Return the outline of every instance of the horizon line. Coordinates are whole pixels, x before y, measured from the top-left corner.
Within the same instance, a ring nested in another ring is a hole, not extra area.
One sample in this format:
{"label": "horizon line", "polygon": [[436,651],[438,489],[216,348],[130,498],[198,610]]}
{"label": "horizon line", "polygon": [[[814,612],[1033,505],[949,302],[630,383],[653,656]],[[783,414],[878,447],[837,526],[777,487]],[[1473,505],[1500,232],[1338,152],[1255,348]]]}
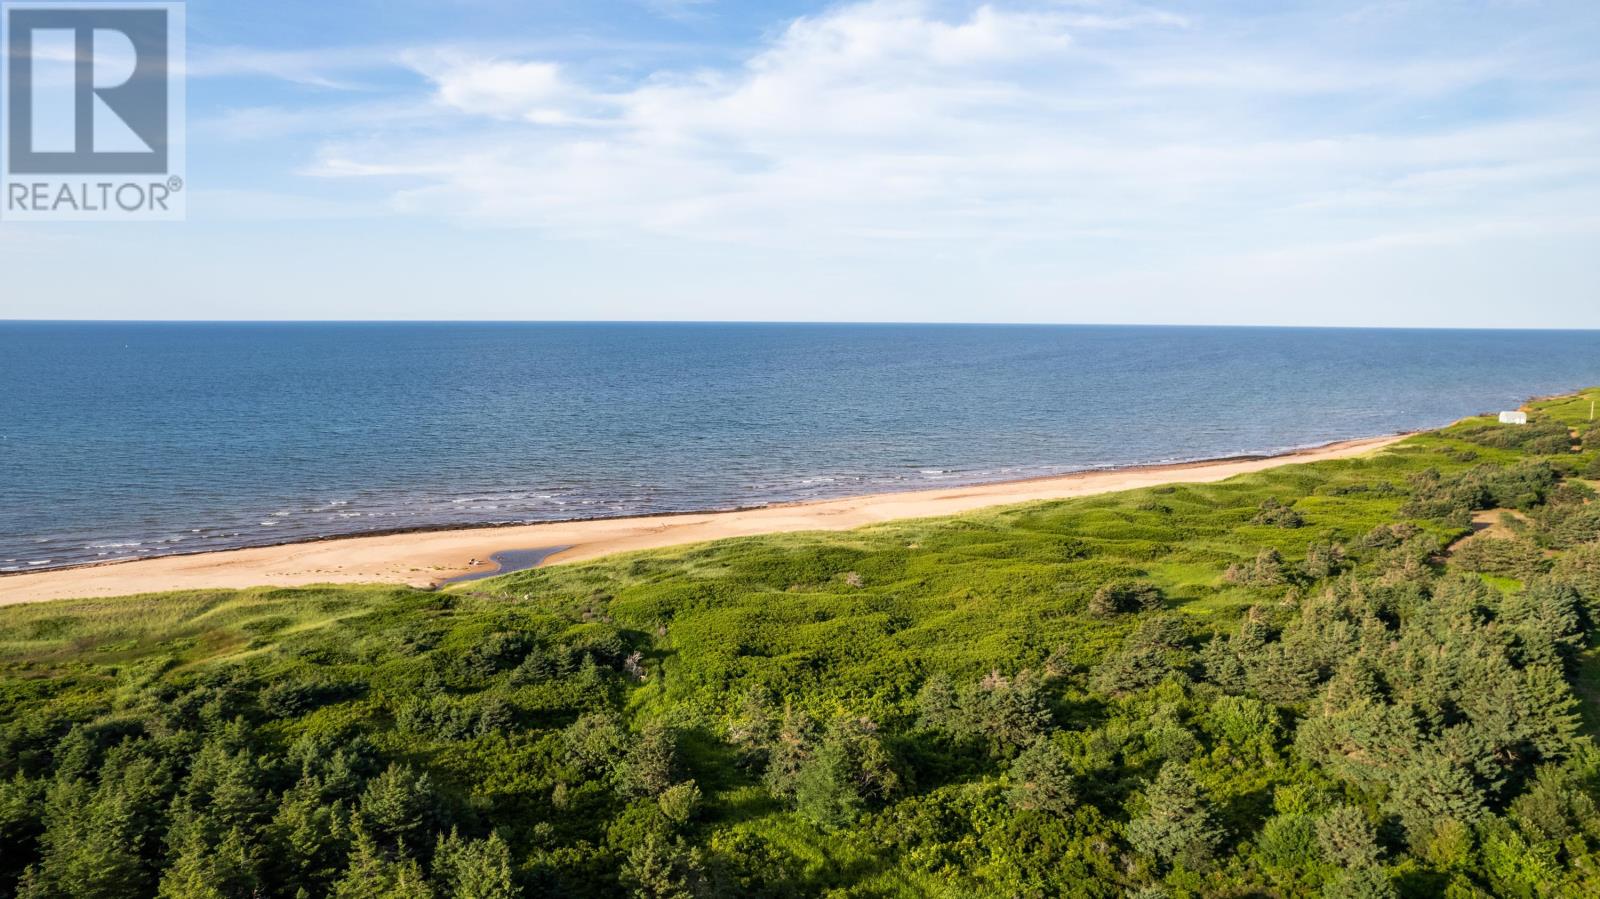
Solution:
{"label": "horizon line", "polygon": [[188,319],[172,318],[128,319],[98,319],[0,318],[0,325],[53,324],[64,325],[384,325],[682,325],[859,327],[981,327],[1214,329],[1408,331],[1514,331],[1576,333],[1600,331],[1600,327],[1558,327],[1531,325],[1430,326],[1426,325],[1337,325],[1140,322],[963,321],[829,320],[691,319]]}

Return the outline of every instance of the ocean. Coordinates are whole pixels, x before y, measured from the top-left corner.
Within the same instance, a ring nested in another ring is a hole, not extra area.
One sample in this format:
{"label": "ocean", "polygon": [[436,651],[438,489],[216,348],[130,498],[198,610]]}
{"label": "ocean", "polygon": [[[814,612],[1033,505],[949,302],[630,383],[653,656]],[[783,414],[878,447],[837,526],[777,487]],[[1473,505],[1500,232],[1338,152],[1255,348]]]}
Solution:
{"label": "ocean", "polygon": [[1478,412],[1514,407],[1527,398],[1600,383],[1600,332],[1362,330],[1063,326],[669,324],[392,324],[0,323],[0,570],[15,571],[377,531],[713,509],[1290,449],[1342,439],[1436,426]]}

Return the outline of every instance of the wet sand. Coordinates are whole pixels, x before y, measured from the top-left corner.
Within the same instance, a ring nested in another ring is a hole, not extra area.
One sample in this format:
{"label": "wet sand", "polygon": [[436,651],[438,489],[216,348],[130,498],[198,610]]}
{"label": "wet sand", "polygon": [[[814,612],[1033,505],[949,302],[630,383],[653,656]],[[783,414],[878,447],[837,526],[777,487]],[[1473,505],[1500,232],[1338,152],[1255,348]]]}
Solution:
{"label": "wet sand", "polygon": [[57,599],[116,596],[168,591],[267,586],[289,587],[331,583],[383,583],[430,587],[466,575],[495,572],[498,563],[487,561],[497,554],[566,546],[543,564],[578,562],[625,551],[660,548],[737,537],[804,531],[836,531],[895,520],[951,515],[989,507],[1084,496],[1170,483],[1208,483],[1281,465],[1363,456],[1400,441],[1401,435],[1342,442],[1286,454],[1088,472],[1020,481],[868,495],[733,511],[575,521],[336,538],[323,541],[145,559],[0,577],[0,605]]}

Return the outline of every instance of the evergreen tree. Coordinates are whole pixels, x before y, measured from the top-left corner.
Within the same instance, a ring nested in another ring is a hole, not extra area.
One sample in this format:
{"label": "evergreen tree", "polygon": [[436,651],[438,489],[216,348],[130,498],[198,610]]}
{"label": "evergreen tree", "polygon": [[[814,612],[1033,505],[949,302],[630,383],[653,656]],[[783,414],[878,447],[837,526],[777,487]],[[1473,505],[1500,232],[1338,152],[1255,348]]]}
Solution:
{"label": "evergreen tree", "polygon": [[609,776],[621,761],[628,742],[627,734],[618,716],[611,712],[597,712],[584,715],[567,728],[562,735],[568,759],[584,773],[595,776]]}
{"label": "evergreen tree", "polygon": [[1470,825],[1485,813],[1484,797],[1470,775],[1449,758],[1436,751],[1430,751],[1399,772],[1388,800],[1389,809],[1399,816],[1408,834],[1414,841],[1428,835],[1438,822],[1448,820]]}
{"label": "evergreen tree", "polygon": [[172,805],[172,823],[167,842],[170,852],[203,851],[203,847],[218,845],[231,831],[254,834],[265,824],[273,811],[259,759],[247,748],[251,737],[240,722],[233,727],[208,740],[195,757],[181,791]]}
{"label": "evergreen tree", "polygon": [[1260,504],[1257,515],[1252,520],[1252,524],[1289,529],[1296,529],[1305,525],[1304,518],[1298,511],[1275,498],[1269,498]]}
{"label": "evergreen tree", "polygon": [[1219,634],[1213,636],[1201,651],[1199,660],[1205,679],[1230,693],[1243,693],[1247,688],[1247,677],[1246,670],[1228,638]]}
{"label": "evergreen tree", "polygon": [[967,728],[989,739],[992,751],[998,754],[1033,743],[1050,729],[1053,723],[1045,699],[1035,678],[1025,672],[1015,678],[1003,678],[995,672],[963,692],[960,706],[967,720]]}
{"label": "evergreen tree", "polygon": [[621,868],[620,879],[637,899],[690,899],[704,892],[705,874],[699,853],[689,848],[681,839],[652,833],[630,851]]}
{"label": "evergreen tree", "polygon": [[1280,641],[1271,643],[1252,655],[1243,657],[1249,686],[1252,692],[1261,697],[1282,704],[1288,704],[1303,701],[1314,694],[1318,679],[1318,672],[1307,654]]}
{"label": "evergreen tree", "polygon": [[864,798],[856,784],[848,755],[843,746],[833,741],[826,741],[799,771],[794,783],[794,796],[796,808],[802,816],[819,826],[829,829],[838,829],[853,823],[865,806]]}
{"label": "evergreen tree", "polygon": [[1123,695],[1154,686],[1173,676],[1184,676],[1190,657],[1187,647],[1188,636],[1185,624],[1170,612],[1144,618],[1119,649],[1105,660],[1095,671],[1092,682],[1095,689],[1114,695]]}
{"label": "evergreen tree", "polygon": [[1398,899],[1399,894],[1388,875],[1381,868],[1371,867],[1361,867],[1345,871],[1328,883],[1323,892],[1324,899]]}
{"label": "evergreen tree", "polygon": [[688,823],[698,811],[702,801],[702,793],[693,779],[674,785],[661,793],[657,801],[658,806],[668,822],[676,826],[682,826]]}
{"label": "evergreen tree", "polygon": [[30,881],[35,896],[68,896],[85,899],[113,899],[150,895],[156,886],[155,866],[150,858],[159,842],[152,818],[160,815],[169,781],[159,766],[149,759],[136,759],[119,766],[109,762],[102,772],[102,781],[96,789],[83,780],[58,781],[47,791],[43,813],[44,831],[40,840],[42,858]]}
{"label": "evergreen tree", "polygon": [[824,827],[841,827],[854,821],[869,800],[883,800],[899,791],[900,779],[894,759],[878,737],[876,725],[864,718],[847,718],[836,721],[827,731],[814,754],[802,765],[795,780],[794,791],[796,806],[802,815]]}
{"label": "evergreen tree", "polygon": [[10,780],[0,780],[0,846],[6,847],[0,854],[0,884],[15,883],[24,869],[38,861],[38,840],[43,831],[42,810],[46,789],[43,781],[28,778],[19,769]]}
{"label": "evergreen tree", "polygon": [[1510,816],[1520,829],[1536,842],[1559,843],[1600,822],[1600,811],[1584,775],[1570,766],[1547,765],[1542,767],[1530,787],[1511,804]]}
{"label": "evergreen tree", "polygon": [[1574,586],[1549,580],[1539,580],[1506,602],[1505,616],[1522,638],[1523,663],[1552,665],[1564,667],[1572,666],[1585,641],[1585,619],[1582,596]]}
{"label": "evergreen tree", "polygon": [[345,875],[337,882],[330,899],[435,899],[435,895],[416,861],[402,854],[392,858],[381,850],[368,835],[358,829],[355,843]]}
{"label": "evergreen tree", "polygon": [[1115,581],[1103,585],[1096,590],[1087,607],[1089,614],[1099,617],[1109,617],[1115,615],[1158,610],[1163,607],[1164,595],[1157,585],[1142,581]]}
{"label": "evergreen tree", "polygon": [[441,836],[436,845],[433,859],[434,879],[440,896],[452,899],[515,899],[522,893],[514,886],[509,848],[496,832],[483,840],[464,840],[454,827],[448,836]]}
{"label": "evergreen tree", "polygon": [[1318,818],[1315,825],[1316,838],[1323,859],[1330,864],[1343,868],[1371,867],[1379,863],[1381,851],[1377,843],[1375,829],[1362,810],[1349,806],[1341,806],[1325,813]]}
{"label": "evergreen tree", "polygon": [[163,899],[253,899],[261,894],[260,855],[238,828],[231,829],[218,844],[212,846],[200,828],[188,829],[187,840],[165,872],[160,883],[158,894]]}
{"label": "evergreen tree", "polygon": [[992,752],[1001,755],[1032,743],[1048,730],[1052,722],[1038,679],[1026,671],[1012,679],[994,672],[975,683],[953,690],[944,675],[933,675],[918,693],[919,719],[922,726],[958,739],[979,738],[986,740]]}
{"label": "evergreen tree", "polygon": [[428,845],[427,839],[432,833],[437,822],[437,809],[430,776],[425,772],[419,773],[407,765],[393,764],[369,783],[360,800],[358,812],[364,831],[375,844],[388,851]]}
{"label": "evergreen tree", "polygon": [[1271,867],[1286,870],[1302,870],[1314,860],[1316,843],[1314,831],[1314,823],[1307,815],[1296,813],[1281,813],[1268,819],[1256,838],[1256,853]]}
{"label": "evergreen tree", "polygon": [[771,692],[764,686],[756,684],[746,690],[728,727],[728,740],[742,752],[748,761],[757,761],[764,757],[777,735],[777,723],[772,705]]}
{"label": "evergreen tree", "polygon": [[1160,770],[1156,779],[1146,790],[1144,811],[1130,823],[1127,831],[1130,844],[1138,851],[1166,864],[1181,863],[1192,867],[1210,859],[1222,840],[1224,834],[1215,819],[1209,802],[1187,767],[1175,762],[1167,762]]}
{"label": "evergreen tree", "polygon": [[1076,795],[1071,768],[1058,748],[1047,739],[1041,739],[1020,754],[1010,768],[1010,786],[1006,797],[1015,808],[1060,816],[1068,815],[1076,804]]}
{"label": "evergreen tree", "polygon": [[1385,704],[1388,698],[1388,690],[1380,670],[1366,655],[1348,657],[1326,684],[1321,703],[1326,712],[1334,713],[1361,704]]}
{"label": "evergreen tree", "polygon": [[675,730],[659,724],[650,724],[632,740],[621,763],[617,766],[616,777],[618,788],[627,795],[644,796],[656,796],[672,785],[677,765],[676,757],[678,736]]}
{"label": "evergreen tree", "polygon": [[279,808],[267,829],[268,838],[273,849],[267,862],[276,882],[317,894],[324,893],[343,868],[351,839],[349,813],[343,799],[326,800],[327,793],[320,779],[309,774],[283,795]]}
{"label": "evergreen tree", "polygon": [[1229,583],[1255,587],[1269,587],[1285,584],[1288,580],[1282,555],[1278,550],[1269,547],[1260,549],[1254,560],[1248,563],[1237,563],[1229,567],[1224,574],[1224,580]]}
{"label": "evergreen tree", "polygon": [[918,720],[921,727],[934,732],[957,735],[965,731],[965,722],[958,705],[957,693],[949,677],[941,672],[933,674],[926,679],[917,696]]}
{"label": "evergreen tree", "polygon": [[1308,546],[1304,568],[1305,575],[1313,580],[1323,580],[1339,573],[1346,561],[1346,550],[1342,544],[1332,541],[1317,541]]}
{"label": "evergreen tree", "polygon": [[778,798],[790,798],[794,796],[800,772],[814,754],[818,737],[815,722],[804,712],[788,707],[771,752],[764,780],[769,791]]}
{"label": "evergreen tree", "polygon": [[1518,734],[1532,750],[1536,757],[1544,761],[1564,758],[1579,742],[1582,723],[1579,713],[1579,702],[1559,669],[1548,666],[1533,666],[1514,682],[1517,710],[1522,718]]}

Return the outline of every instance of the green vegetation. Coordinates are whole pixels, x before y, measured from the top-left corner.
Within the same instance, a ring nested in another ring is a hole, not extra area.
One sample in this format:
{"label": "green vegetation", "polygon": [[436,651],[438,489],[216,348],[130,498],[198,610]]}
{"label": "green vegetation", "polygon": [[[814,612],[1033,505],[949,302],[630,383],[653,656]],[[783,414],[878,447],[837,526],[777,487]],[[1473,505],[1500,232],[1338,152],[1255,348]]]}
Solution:
{"label": "green vegetation", "polygon": [[1285,467],[1212,485],[1173,486],[845,532],[745,539],[518,574],[438,593],[382,588],[255,590],[41,604],[0,609],[0,896],[85,897],[939,896],[1540,897],[1600,895],[1600,648],[1600,505],[1584,479],[1600,470],[1600,440],[1587,433],[1587,398],[1542,403],[1526,430],[1474,419],[1364,459]]}

